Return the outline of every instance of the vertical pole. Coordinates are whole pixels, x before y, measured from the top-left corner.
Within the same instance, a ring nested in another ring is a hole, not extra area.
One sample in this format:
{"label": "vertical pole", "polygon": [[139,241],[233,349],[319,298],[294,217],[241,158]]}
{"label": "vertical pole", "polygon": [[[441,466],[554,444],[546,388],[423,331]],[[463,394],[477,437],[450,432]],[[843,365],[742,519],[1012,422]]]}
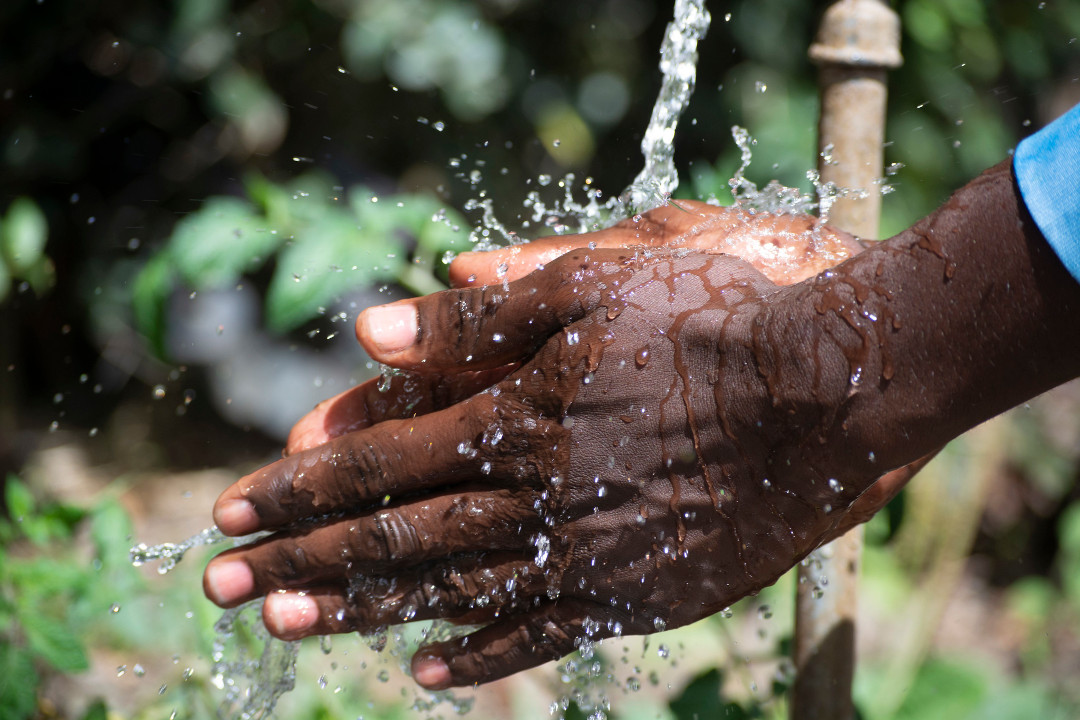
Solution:
{"label": "vertical pole", "polygon": [[[821,107],[819,125],[820,179],[840,187],[863,191],[863,196],[836,199],[828,218],[830,224],[864,238],[877,238],[881,200],[877,182],[882,176],[887,69],[901,65],[899,18],[885,0],[838,0],[826,11],[816,40],[809,52],[811,60],[820,66]],[[855,622],[858,572],[862,542],[861,526],[813,553],[798,569],[794,655],[796,677],[792,693],[790,717],[794,720],[849,720],[853,717],[852,686],[855,664]]]}

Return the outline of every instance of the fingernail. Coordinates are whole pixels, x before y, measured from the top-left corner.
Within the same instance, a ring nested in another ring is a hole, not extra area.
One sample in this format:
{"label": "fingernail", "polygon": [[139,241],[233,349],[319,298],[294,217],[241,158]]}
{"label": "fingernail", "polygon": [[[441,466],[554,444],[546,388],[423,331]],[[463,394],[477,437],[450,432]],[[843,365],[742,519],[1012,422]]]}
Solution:
{"label": "fingernail", "polygon": [[269,629],[278,635],[290,636],[301,633],[314,625],[318,618],[318,606],[314,599],[304,594],[292,592],[273,593],[267,597],[264,609],[264,619]]}
{"label": "fingernail", "polygon": [[214,521],[221,530],[227,534],[232,535],[250,533],[257,529],[259,520],[258,516],[252,504],[245,500],[233,499],[222,501],[215,505],[213,512]]}
{"label": "fingernail", "polygon": [[382,352],[393,353],[408,348],[415,342],[418,328],[417,314],[414,305],[406,303],[381,306],[367,309],[361,315],[361,330]]}
{"label": "fingernail", "polygon": [[450,686],[452,681],[449,668],[445,661],[438,656],[428,655],[422,656],[418,655],[413,658],[412,673],[416,682],[427,689],[436,690],[444,689]]}
{"label": "fingernail", "polygon": [[219,605],[227,605],[250,595],[254,588],[254,579],[250,568],[244,561],[233,561],[212,562],[206,569],[206,584],[207,593],[212,601]]}

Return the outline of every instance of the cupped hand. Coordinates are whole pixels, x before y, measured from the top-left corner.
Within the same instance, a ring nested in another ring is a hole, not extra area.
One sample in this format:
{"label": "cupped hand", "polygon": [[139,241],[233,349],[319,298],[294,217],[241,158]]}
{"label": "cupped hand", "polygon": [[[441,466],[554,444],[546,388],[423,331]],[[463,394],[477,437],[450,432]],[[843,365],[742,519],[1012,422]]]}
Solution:
{"label": "cupped hand", "polygon": [[373,357],[402,368],[465,371],[479,389],[495,372],[506,376],[479,394],[437,400],[401,391],[430,407],[401,408],[393,391],[381,402],[369,387],[361,429],[299,452],[240,481],[219,498],[214,517],[225,532],[278,531],[266,540],[225,553],[213,560],[204,579],[208,596],[227,607],[268,593],[264,620],[281,637],[373,629],[389,623],[433,617],[481,619],[489,623],[466,640],[429,646],[413,659],[416,679],[429,688],[485,682],[560,656],[589,638],[653,631],[697,620],[772,582],[802,556],[849,524],[850,510],[872,477],[842,485],[801,459],[806,430],[787,428],[758,367],[760,309],[778,287],[740,259],[687,251],[609,250],[574,251],[510,285],[463,289],[367,311],[360,319],[361,339]]}

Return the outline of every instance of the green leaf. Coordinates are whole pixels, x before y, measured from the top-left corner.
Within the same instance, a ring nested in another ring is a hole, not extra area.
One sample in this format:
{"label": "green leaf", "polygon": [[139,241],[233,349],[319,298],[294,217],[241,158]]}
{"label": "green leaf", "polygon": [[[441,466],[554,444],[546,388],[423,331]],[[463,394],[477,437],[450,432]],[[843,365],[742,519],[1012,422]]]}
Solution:
{"label": "green leaf", "polygon": [[677,720],[690,720],[694,718],[717,717],[716,711],[720,704],[723,681],[723,675],[719,669],[713,668],[695,678],[685,689],[681,695],[670,703],[670,709]]}
{"label": "green leaf", "polygon": [[14,275],[20,276],[35,265],[42,256],[48,235],[48,225],[45,216],[34,201],[25,197],[20,197],[13,202],[0,229],[0,248]]}
{"label": "green leaf", "polygon": [[6,480],[4,491],[5,501],[10,516],[15,522],[20,522],[31,516],[34,512],[35,502],[32,494],[26,484],[9,474]]}
{"label": "green leaf", "polygon": [[166,308],[167,301],[175,286],[175,273],[171,259],[167,253],[160,253],[147,263],[138,274],[133,284],[132,299],[136,328],[148,341],[154,353],[161,357],[165,356]]}
{"label": "green leaf", "polygon": [[340,192],[335,190],[335,179],[321,172],[314,171],[290,180],[287,184],[277,187],[281,194],[271,194],[268,199],[273,203],[265,209],[270,218],[281,221],[290,231],[286,234],[293,235],[310,224],[318,221],[325,212],[336,205]]}
{"label": "green leaf", "polygon": [[443,219],[433,219],[439,208],[433,207],[430,212],[426,213],[418,231],[418,239],[419,247],[436,254],[440,258],[445,251],[463,252],[471,249],[467,229],[468,225],[466,220],[458,213],[449,209],[443,210]]}
{"label": "green leaf", "polygon": [[979,707],[988,696],[991,688],[990,679],[975,664],[932,658],[920,668],[913,684],[896,716],[897,720],[903,719],[934,720],[951,720],[955,718],[973,717],[973,711]]}
{"label": "green leaf", "polygon": [[100,699],[93,702],[87,709],[81,720],[108,720],[109,717],[107,707],[104,701]]}
{"label": "green leaf", "polygon": [[32,717],[36,706],[36,688],[38,684],[38,676],[34,669],[32,660],[27,651],[12,644],[0,644],[0,718],[13,720]]}
{"label": "green leaf", "polygon": [[286,332],[313,318],[347,291],[394,279],[405,264],[404,253],[393,233],[380,222],[369,222],[361,228],[347,212],[337,208],[328,208],[321,218],[310,226],[278,255],[276,270],[269,287],[266,302],[267,325],[275,332]]}
{"label": "green leaf", "polygon": [[235,197],[213,197],[206,202],[203,208],[177,223],[169,242],[168,253],[186,284],[195,290],[224,287],[235,283],[244,272],[258,268],[283,241],[248,202]]}
{"label": "green leaf", "polygon": [[20,615],[20,620],[29,642],[30,649],[57,670],[63,672],[73,672],[87,669],[89,665],[84,649],[78,638],[65,624],[39,614],[35,609],[24,607]]}
{"label": "green leaf", "polygon": [[128,514],[116,500],[110,499],[99,504],[92,512],[91,527],[91,536],[98,556],[105,565],[115,559],[127,566],[128,552],[132,544],[133,529],[131,520]]}

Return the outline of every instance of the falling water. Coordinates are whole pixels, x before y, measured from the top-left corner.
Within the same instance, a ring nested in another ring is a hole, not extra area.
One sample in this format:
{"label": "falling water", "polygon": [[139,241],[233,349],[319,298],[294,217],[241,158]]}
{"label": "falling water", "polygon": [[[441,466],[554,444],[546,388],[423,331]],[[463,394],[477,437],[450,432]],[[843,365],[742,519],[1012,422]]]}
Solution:
{"label": "falling water", "polygon": [[711,19],[703,0],[676,0],[673,20],[667,27],[661,50],[660,68],[663,76],[661,88],[641,144],[645,165],[633,182],[622,195],[632,214],[666,202],[679,184],[674,162],[674,139],[679,118],[687,106],[696,82],[698,43],[705,35]]}

